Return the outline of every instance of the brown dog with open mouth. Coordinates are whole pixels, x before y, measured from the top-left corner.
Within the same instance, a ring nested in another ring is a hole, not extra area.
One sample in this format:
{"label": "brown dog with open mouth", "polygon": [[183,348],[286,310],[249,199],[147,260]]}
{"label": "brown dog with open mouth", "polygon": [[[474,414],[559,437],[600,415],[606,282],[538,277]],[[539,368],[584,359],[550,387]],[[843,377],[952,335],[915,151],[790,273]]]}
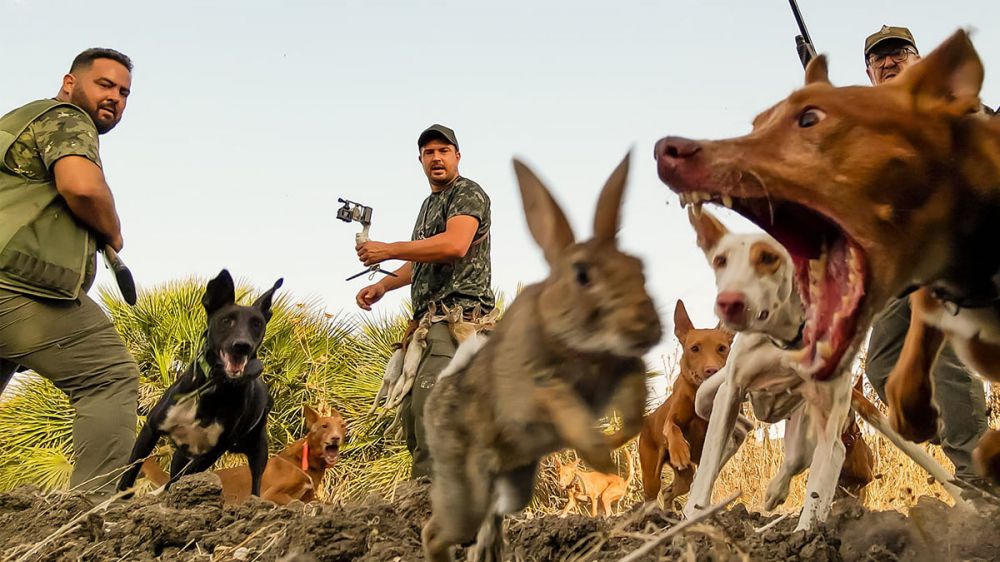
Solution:
{"label": "brown dog with open mouth", "polygon": [[[676,137],[661,138],[654,149],[660,177],[688,203],[720,202],[750,219],[778,239],[790,252],[807,314],[801,349],[791,356],[800,369],[817,381],[828,381],[845,373],[872,318],[893,297],[919,285],[928,287],[914,303],[914,317],[943,328],[962,360],[992,380],[1000,380],[1000,254],[992,247],[1000,236],[1000,121],[977,117],[984,70],[965,31],[958,32],[891,82],[875,87],[835,87],[829,82],[825,57],[818,57],[807,66],[805,86],[757,117],[750,135],[726,140],[697,141]],[[933,330],[913,334],[902,363],[911,358],[908,380],[898,368],[889,393],[895,428],[910,438],[926,439],[936,431],[936,415],[925,367],[936,357]],[[975,453],[980,469],[1000,480],[1000,435],[991,431]],[[944,308],[946,302],[958,315],[936,314],[930,307]]]}

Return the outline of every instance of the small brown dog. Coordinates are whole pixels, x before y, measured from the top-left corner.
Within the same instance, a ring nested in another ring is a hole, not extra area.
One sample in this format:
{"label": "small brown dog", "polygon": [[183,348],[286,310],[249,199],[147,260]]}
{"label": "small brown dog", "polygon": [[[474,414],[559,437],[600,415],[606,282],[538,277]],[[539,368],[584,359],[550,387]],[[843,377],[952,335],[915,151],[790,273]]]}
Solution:
{"label": "small brown dog", "polygon": [[[432,515],[421,533],[427,561],[450,562],[451,546],[477,540],[470,556],[480,562],[502,560],[502,515],[522,510],[532,499],[540,458],[570,446],[592,467],[607,473],[613,470],[611,442],[639,431],[646,399],[646,367],[641,359],[663,336],[659,316],[646,290],[641,261],[618,250],[616,238],[621,202],[628,174],[627,156],[607,181],[598,199],[592,240],[577,243],[567,220],[547,189],[532,171],[515,159],[514,165],[530,232],[543,251],[551,271],[546,280],[527,287],[515,299],[488,340],[474,336],[461,345],[449,367],[442,372],[425,405],[425,428],[433,462],[431,493]],[[612,437],[600,432],[598,419],[613,408],[623,419],[622,429]]]}
{"label": "small brown dog", "polygon": [[562,463],[557,456],[553,456],[558,472],[558,483],[560,488],[567,491],[568,502],[559,516],[564,518],[576,505],[578,500],[588,500],[591,504],[591,515],[596,517],[598,512],[598,503],[602,504],[605,514],[609,517],[613,515],[612,504],[622,499],[627,492],[629,484],[634,476],[634,462],[630,454],[625,453],[628,464],[628,471],[625,478],[613,473],[609,474],[585,470],[580,466],[579,459],[575,459],[570,463]]}
{"label": "small brown dog", "polygon": [[[673,481],[660,505],[671,506],[674,499],[688,492],[703,448],[708,422],[695,413],[695,399],[698,387],[724,367],[735,334],[722,328],[702,329],[694,328],[682,301],[678,300],[674,311],[674,331],[683,348],[680,363],[680,373],[673,386],[672,393],[654,412],[644,419],[638,443],[644,494],[647,501],[658,499],[661,488],[661,475],[664,462],[668,462],[674,473]],[[743,442],[749,424],[738,424],[735,432],[737,445]]]}
{"label": "small brown dog", "polygon": [[[305,502],[313,501],[316,497],[326,471],[334,466],[339,458],[341,444],[347,443],[347,430],[342,416],[335,410],[323,417],[307,405],[303,405],[303,411],[308,432],[306,436],[290,444],[277,455],[270,457],[262,478],[261,497],[283,506],[296,499]],[[220,477],[224,502],[233,504],[245,501],[250,495],[250,472],[246,465],[213,471]],[[151,456],[142,464],[142,470],[147,479],[160,487],[168,481],[169,477]]]}

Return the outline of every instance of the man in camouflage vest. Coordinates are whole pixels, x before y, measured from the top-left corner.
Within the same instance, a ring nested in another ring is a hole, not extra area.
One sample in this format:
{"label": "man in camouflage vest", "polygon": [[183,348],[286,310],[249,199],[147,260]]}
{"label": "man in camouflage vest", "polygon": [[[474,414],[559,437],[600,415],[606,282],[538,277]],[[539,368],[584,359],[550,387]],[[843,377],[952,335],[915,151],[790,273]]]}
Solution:
{"label": "man in camouflage vest", "polygon": [[121,119],[130,90],[132,64],[128,57],[111,49],[88,49],[75,58],[56,98],[34,101],[0,117],[0,391],[18,366],[35,371],[67,394],[75,412],[73,431],[74,463],[71,485],[100,494],[113,492],[115,472],[126,464],[135,435],[139,369],[106,315],[86,293],[96,273],[96,249],[108,244],[117,251],[124,245],[113,196],[105,180],[100,157],[98,136],[111,130]]}
{"label": "man in camouflage vest", "polygon": [[[495,302],[491,287],[490,236],[490,199],[478,183],[459,175],[458,166],[461,156],[454,130],[435,123],[418,136],[419,159],[430,184],[431,194],[423,201],[410,241],[387,243],[372,241],[357,246],[359,259],[368,266],[392,259],[405,260],[405,264],[395,271],[397,277],[386,277],[360,291],[356,298],[359,307],[367,311],[389,291],[410,285],[414,320],[424,317],[431,305],[460,306],[465,310],[477,308],[484,313],[493,309]],[[425,439],[423,406],[437,378],[454,354],[456,347],[445,322],[432,324],[427,336],[427,345],[410,394],[401,404],[403,425],[408,448],[413,457],[412,478],[430,476],[431,462]]]}

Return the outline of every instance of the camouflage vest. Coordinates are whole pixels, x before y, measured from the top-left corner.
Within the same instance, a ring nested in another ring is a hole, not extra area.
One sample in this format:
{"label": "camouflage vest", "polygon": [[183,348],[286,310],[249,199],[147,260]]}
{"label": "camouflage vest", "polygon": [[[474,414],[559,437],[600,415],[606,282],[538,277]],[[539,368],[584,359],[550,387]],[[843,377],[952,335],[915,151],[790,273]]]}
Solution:
{"label": "camouflage vest", "polygon": [[53,175],[44,180],[29,179],[8,168],[4,161],[9,148],[31,123],[54,107],[64,106],[75,107],[68,103],[46,99],[33,102],[14,110],[0,118],[0,288],[37,297],[70,300],[78,298],[80,291],[92,282],[88,277],[88,266],[94,259],[96,243],[88,229],[77,220],[57,190]]}

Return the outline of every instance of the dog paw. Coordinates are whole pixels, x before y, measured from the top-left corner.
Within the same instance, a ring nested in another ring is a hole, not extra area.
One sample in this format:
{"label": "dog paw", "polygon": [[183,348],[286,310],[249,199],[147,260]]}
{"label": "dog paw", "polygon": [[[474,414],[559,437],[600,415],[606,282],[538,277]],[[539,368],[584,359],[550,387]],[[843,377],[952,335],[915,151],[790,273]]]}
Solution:
{"label": "dog paw", "polygon": [[973,453],[973,463],[976,470],[981,476],[991,479],[995,485],[1000,485],[1000,431],[996,430],[990,430],[983,435]]}
{"label": "dog paw", "polygon": [[922,443],[935,438],[938,434],[939,409],[933,404],[930,392],[910,391],[895,383],[894,379],[890,379],[886,387],[887,400],[889,408],[888,416],[892,427],[904,438],[915,443]]}
{"label": "dog paw", "polygon": [[670,445],[668,449],[670,464],[678,470],[684,470],[689,468],[693,468],[690,449],[688,443],[682,441],[680,444]]}
{"label": "dog paw", "polygon": [[908,404],[894,405],[890,402],[888,415],[892,428],[910,442],[921,443],[934,439],[938,434],[938,426],[939,412],[937,408],[931,404]]}
{"label": "dog paw", "polygon": [[772,511],[785,502],[788,496],[789,490],[787,485],[773,484],[769,486],[765,496],[764,507],[764,511]]}

